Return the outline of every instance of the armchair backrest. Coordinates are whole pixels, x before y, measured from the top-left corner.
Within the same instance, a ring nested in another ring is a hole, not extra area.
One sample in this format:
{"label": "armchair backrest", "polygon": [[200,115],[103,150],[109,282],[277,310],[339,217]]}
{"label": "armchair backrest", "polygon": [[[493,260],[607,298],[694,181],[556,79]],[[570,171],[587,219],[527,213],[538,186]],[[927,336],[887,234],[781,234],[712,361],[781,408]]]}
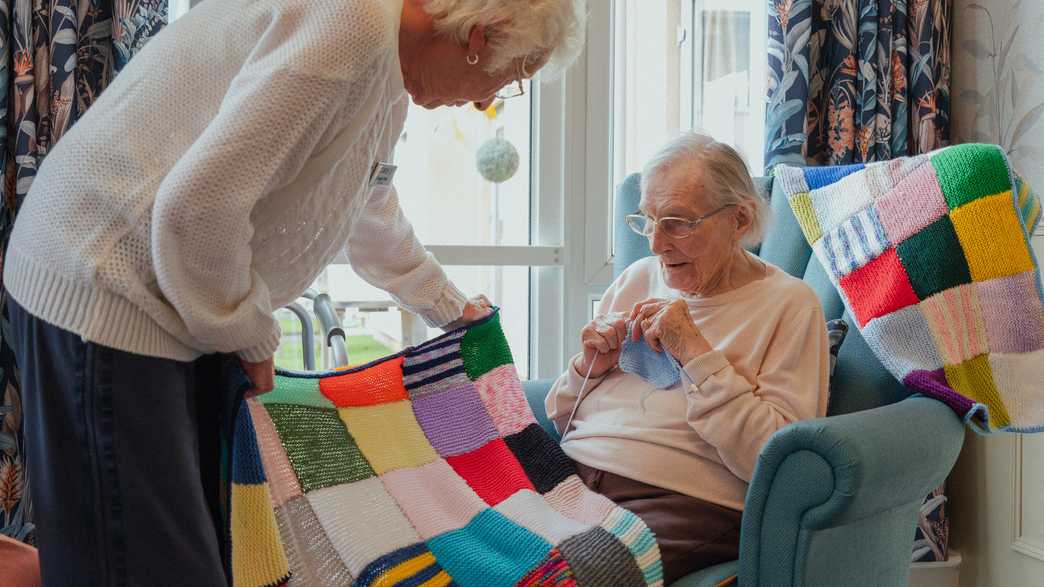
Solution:
{"label": "armchair backrest", "polygon": [[[819,296],[827,319],[844,317],[850,328],[839,354],[836,368],[831,381],[831,396],[828,414],[835,415],[859,411],[893,403],[906,397],[911,393],[886,371],[857,330],[854,318],[845,312],[842,300],[819,261],[813,256],[811,247],[807,243],[784,195],[771,178],[755,178],[755,184],[769,201],[771,210],[769,226],[762,244],[754,251],[765,260],[806,281]],[[651,254],[647,239],[636,234],[627,227],[624,217],[637,210],[640,197],[640,174],[632,174],[618,186],[615,205],[614,256],[614,276],[635,261]]]}

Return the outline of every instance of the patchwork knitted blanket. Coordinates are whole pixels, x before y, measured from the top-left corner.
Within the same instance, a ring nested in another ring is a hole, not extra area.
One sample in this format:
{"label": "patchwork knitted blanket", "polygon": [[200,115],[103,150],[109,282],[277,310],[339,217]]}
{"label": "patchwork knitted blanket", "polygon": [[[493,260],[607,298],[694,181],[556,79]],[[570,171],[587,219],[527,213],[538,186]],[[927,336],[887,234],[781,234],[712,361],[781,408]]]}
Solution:
{"label": "patchwork knitted blanket", "polygon": [[279,372],[274,391],[246,401],[237,416],[231,471],[231,538],[233,579],[236,586],[295,585],[414,585],[418,586],[583,585],[599,586],[662,585],[662,566],[655,538],[639,518],[583,486],[569,458],[535,421],[520,384],[497,313],[487,319],[362,367],[320,375]]}
{"label": "patchwork knitted blanket", "polygon": [[944,401],[979,432],[1000,430],[1023,432],[1044,431],[1044,297],[1038,265],[1028,240],[1042,217],[1039,199],[1013,171],[1004,152],[995,145],[968,144],[945,148],[929,154],[864,165],[812,168],[780,167],[775,171],[805,236],[836,287],[864,338],[885,367],[909,388]]}

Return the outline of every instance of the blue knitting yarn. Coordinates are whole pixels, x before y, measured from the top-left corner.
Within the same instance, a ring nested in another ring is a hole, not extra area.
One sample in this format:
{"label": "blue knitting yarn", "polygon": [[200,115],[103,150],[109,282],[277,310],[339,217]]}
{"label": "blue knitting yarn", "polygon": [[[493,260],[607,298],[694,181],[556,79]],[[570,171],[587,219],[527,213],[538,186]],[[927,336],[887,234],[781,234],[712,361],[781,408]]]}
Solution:
{"label": "blue knitting yarn", "polygon": [[641,378],[657,389],[665,389],[673,387],[680,383],[682,376],[682,368],[678,361],[666,352],[657,352],[650,347],[643,338],[633,342],[629,334],[627,339],[622,346],[619,361],[619,366],[622,371],[633,374]]}

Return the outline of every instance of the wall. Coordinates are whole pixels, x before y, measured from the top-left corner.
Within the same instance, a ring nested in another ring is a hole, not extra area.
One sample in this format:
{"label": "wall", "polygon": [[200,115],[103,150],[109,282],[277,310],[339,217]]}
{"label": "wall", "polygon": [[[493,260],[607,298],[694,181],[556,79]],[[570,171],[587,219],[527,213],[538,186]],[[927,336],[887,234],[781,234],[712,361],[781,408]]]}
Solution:
{"label": "wall", "polygon": [[[998,143],[1008,149],[1016,168],[1040,193],[1044,193],[1044,42],[1044,3],[1039,0],[955,0],[953,50],[953,115],[955,140]],[[952,546],[962,553],[961,586],[987,587],[1013,585],[1044,586],[1044,471],[1044,434],[1017,437],[1009,434],[983,438],[969,432],[963,452],[950,479]],[[1039,231],[1033,242],[1038,260],[1044,259],[1044,238]]]}

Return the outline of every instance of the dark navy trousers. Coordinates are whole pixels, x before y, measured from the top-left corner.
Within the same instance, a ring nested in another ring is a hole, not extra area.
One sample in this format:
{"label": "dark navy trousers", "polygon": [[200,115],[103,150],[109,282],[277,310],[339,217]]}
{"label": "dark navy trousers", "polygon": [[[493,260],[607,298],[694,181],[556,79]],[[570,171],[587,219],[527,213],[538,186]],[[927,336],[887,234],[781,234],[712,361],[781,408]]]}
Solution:
{"label": "dark navy trousers", "polygon": [[189,363],[133,354],[92,343],[34,317],[9,298],[10,338],[19,368],[23,397],[25,442],[43,584],[49,586],[228,585],[225,519],[221,505],[224,493],[220,479],[222,429],[227,430],[248,383],[233,358],[210,355]]}

